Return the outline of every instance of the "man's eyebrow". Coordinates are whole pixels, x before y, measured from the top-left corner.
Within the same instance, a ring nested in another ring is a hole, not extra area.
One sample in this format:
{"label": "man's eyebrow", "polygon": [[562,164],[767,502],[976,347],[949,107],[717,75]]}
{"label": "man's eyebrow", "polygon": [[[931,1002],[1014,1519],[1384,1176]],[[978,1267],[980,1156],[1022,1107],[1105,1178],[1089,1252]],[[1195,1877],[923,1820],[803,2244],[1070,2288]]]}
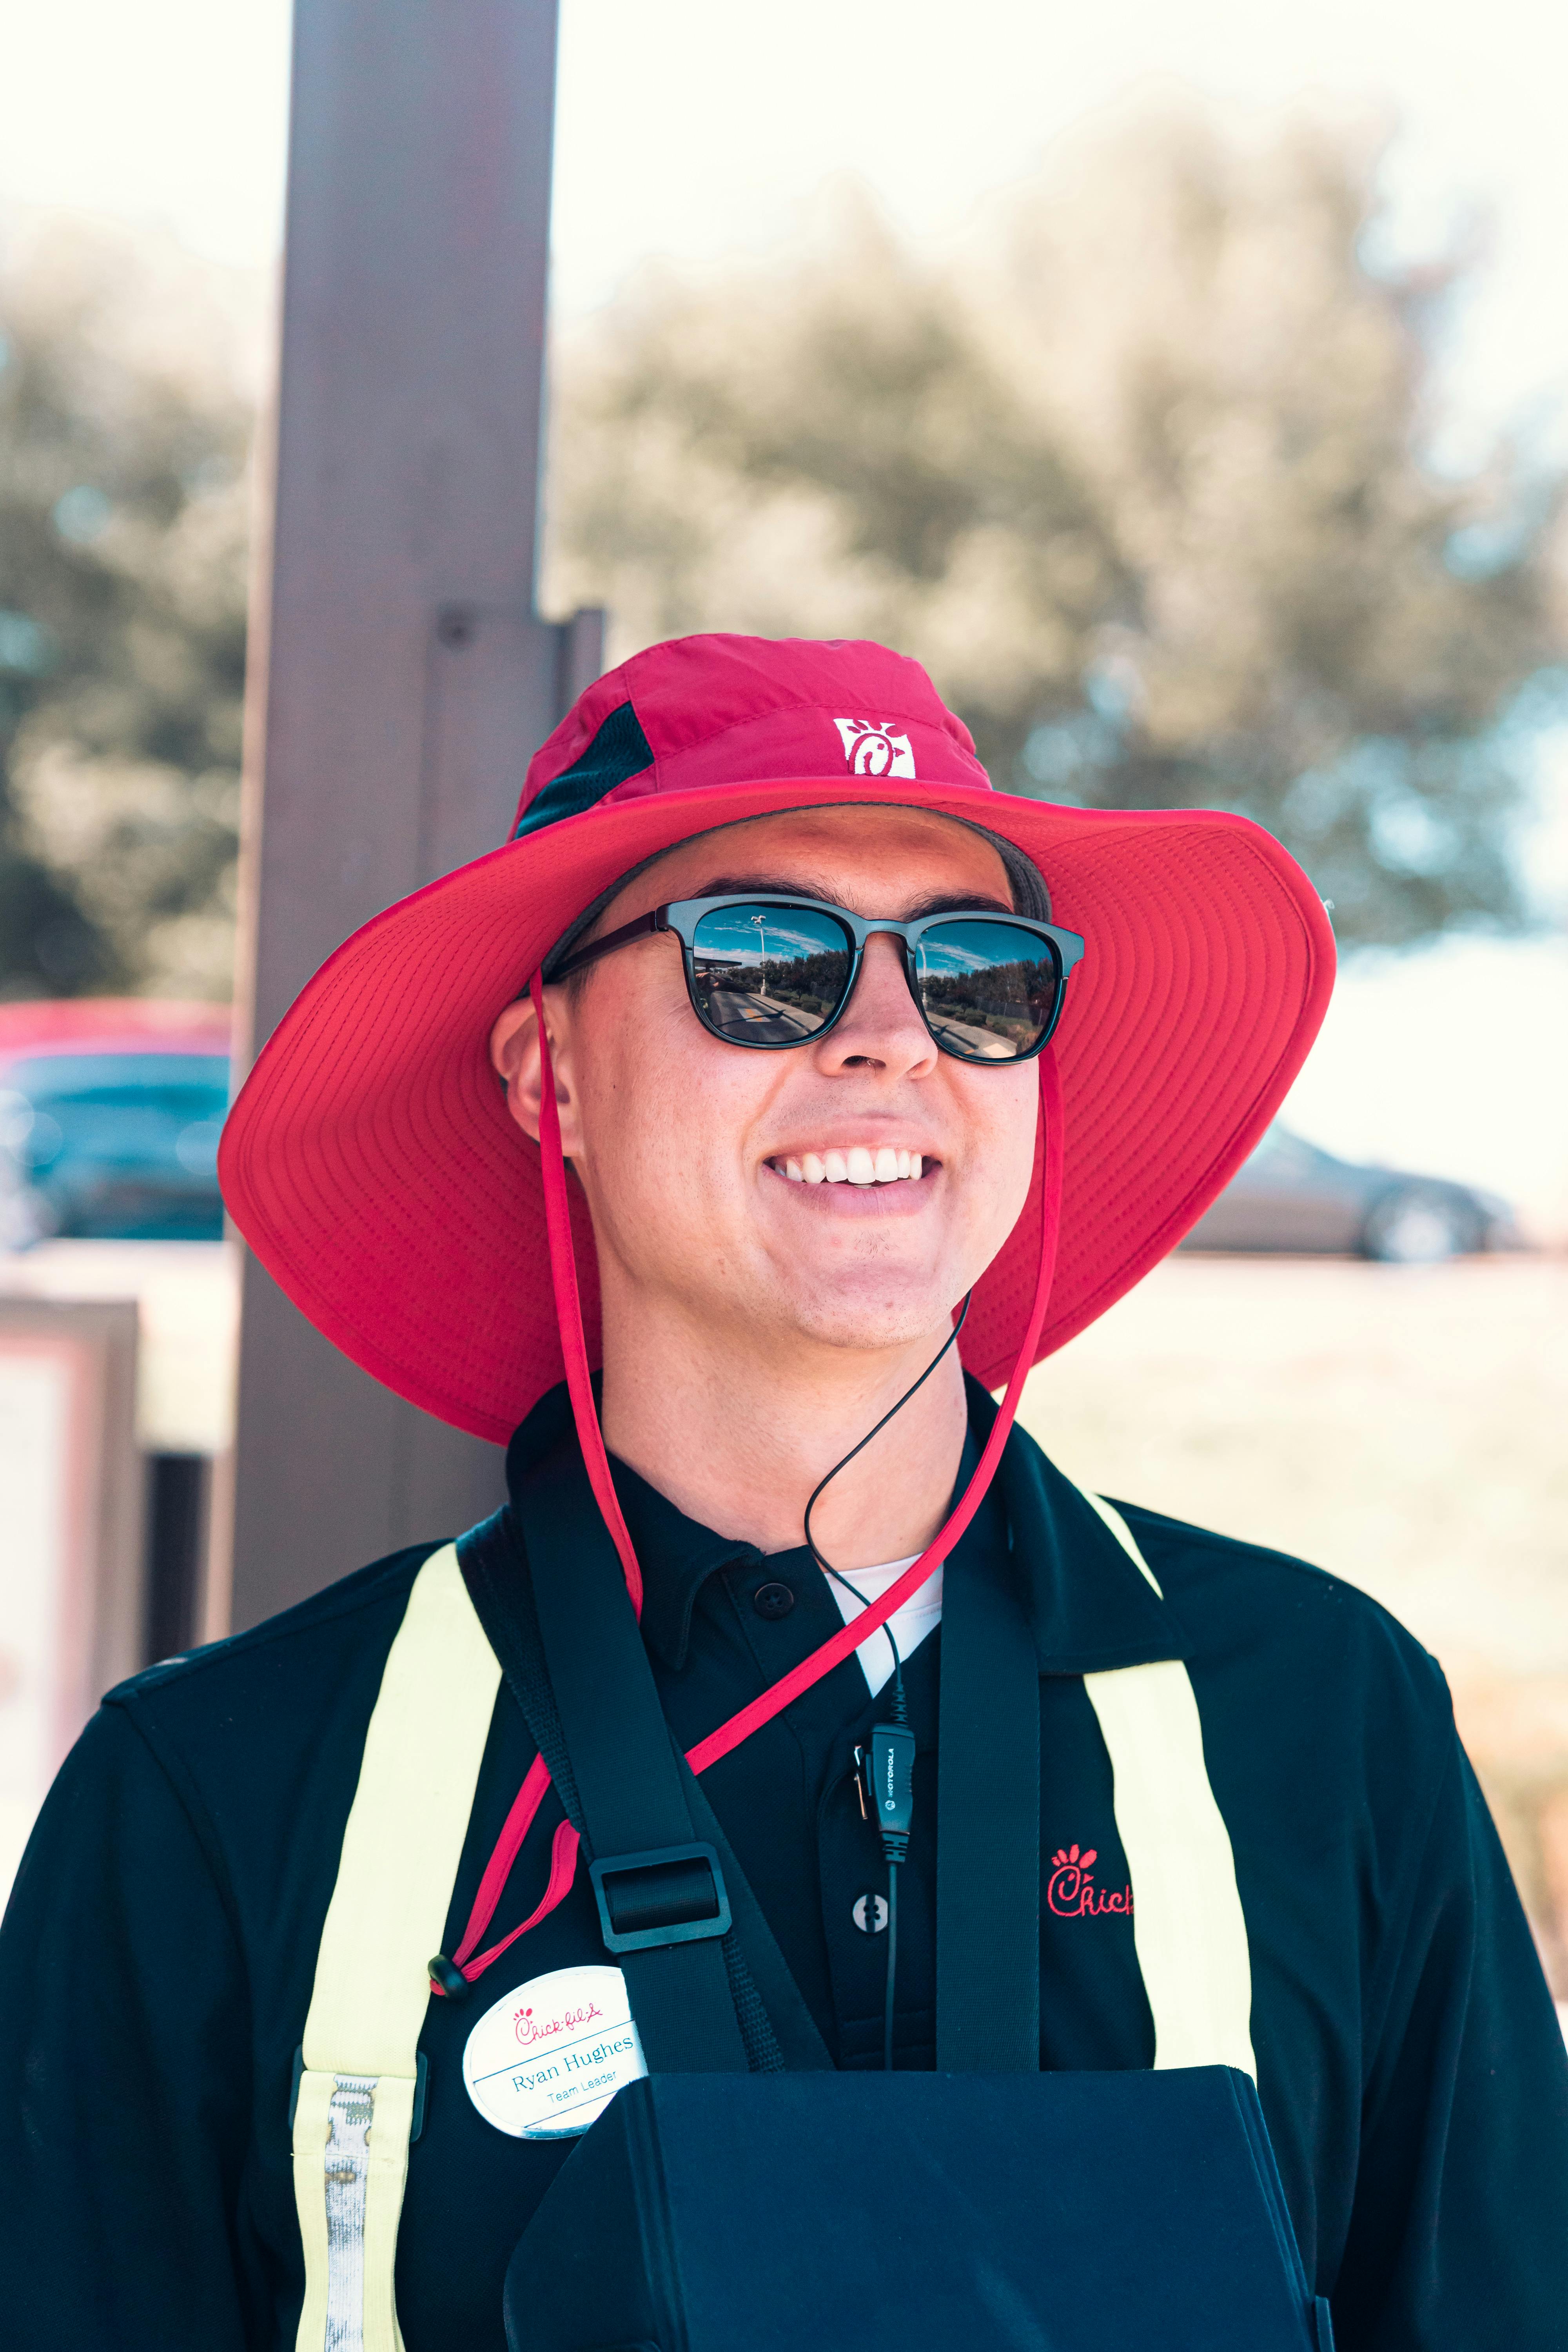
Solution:
{"label": "man's eyebrow", "polygon": [[991,893],[960,893],[934,892],[909,907],[903,919],[913,920],[927,915],[946,912],[984,911],[1013,914],[1016,911],[1011,900]]}
{"label": "man's eyebrow", "polygon": [[[694,897],[715,898],[753,893],[796,898],[819,898],[830,904],[839,904],[830,885],[752,873],[736,876],[721,876],[707,882],[700,890],[688,894]],[[1013,914],[1016,910],[1008,899],[985,892],[947,892],[939,890],[926,894],[908,906],[901,916],[893,916],[893,919],[914,920],[937,913],[979,911]],[[883,907],[877,911],[892,916],[892,910]]]}

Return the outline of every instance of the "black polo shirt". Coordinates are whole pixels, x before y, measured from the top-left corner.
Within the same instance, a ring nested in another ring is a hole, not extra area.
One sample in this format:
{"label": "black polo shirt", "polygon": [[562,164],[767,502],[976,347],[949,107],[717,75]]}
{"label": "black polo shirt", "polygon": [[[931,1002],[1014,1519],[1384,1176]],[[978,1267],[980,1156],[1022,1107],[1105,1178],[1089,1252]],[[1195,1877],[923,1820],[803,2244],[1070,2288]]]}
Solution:
{"label": "black polo shirt", "polygon": [[[1300,1563],[1124,1506],[1163,1601],[1026,1435],[1013,1433],[994,1494],[947,1572],[984,1547],[1007,1554],[1042,1669],[1041,2061],[1047,2067],[1139,2068],[1153,2054],[1104,1746],[1081,1679],[1086,1672],[1183,1656],[1199,1701],[1210,1780],[1231,1836],[1250,1944],[1259,2088],[1310,2280],[1331,2300],[1342,2352],[1568,2347],[1568,2062],[1528,1932],[1433,1661],[1371,1600]],[[40,1817],[0,1934],[0,2301],[13,2342],[167,2352],[293,2346],[303,2284],[288,2126],[290,2077],[371,1710],[425,1546],[376,1564],[254,1632],[144,1675],[111,1694],[68,1760]],[[851,1750],[879,1712],[852,1657],[705,1776],[703,1785],[837,2064],[879,2063],[883,1952],[874,1928],[883,1870],[849,1782]],[[461,2050],[477,2015],[512,1988],[557,1967],[605,1958],[582,1877],[562,1906],[508,1950],[463,2007],[432,2001],[422,2039],[430,2078],[424,2133],[412,2149],[398,2256],[398,2307],[408,2352],[500,2352],[503,2267],[563,2149],[507,2137],[480,2118],[462,2086]],[[805,1551],[769,1556],[693,1523],[622,1469],[616,1477],[646,1577],[646,1643],[671,1728],[689,1747],[840,1627],[831,1591]],[[919,1745],[915,1838],[900,1898],[899,2063],[931,2065],[939,1630],[917,1650],[905,1676]],[[447,1920],[450,1951],[534,1746],[503,1682]],[[549,1800],[522,1849],[491,1933],[503,1934],[538,1902],[559,1809]],[[561,1415],[553,1402],[513,1442],[514,1474]]]}

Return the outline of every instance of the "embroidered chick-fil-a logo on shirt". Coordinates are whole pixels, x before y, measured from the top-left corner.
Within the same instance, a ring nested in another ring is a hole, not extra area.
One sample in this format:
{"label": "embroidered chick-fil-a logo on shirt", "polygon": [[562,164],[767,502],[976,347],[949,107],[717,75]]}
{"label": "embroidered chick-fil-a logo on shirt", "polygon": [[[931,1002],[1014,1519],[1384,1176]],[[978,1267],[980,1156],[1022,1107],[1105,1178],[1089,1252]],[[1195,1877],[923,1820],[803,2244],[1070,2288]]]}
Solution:
{"label": "embroidered chick-fil-a logo on shirt", "polygon": [[1095,1888],[1091,1866],[1098,1858],[1098,1849],[1081,1850],[1076,1842],[1068,1849],[1058,1849],[1052,1857],[1053,1870],[1047,1887],[1049,1910],[1060,1916],[1084,1917],[1108,1915],[1131,1916],[1134,1907],[1131,1885],[1119,1891]]}
{"label": "embroidered chick-fil-a logo on shirt", "polygon": [[590,2000],[583,2005],[567,2009],[558,2016],[537,2020],[532,2006],[526,2006],[516,2013],[514,2027],[517,2041],[527,2048],[591,2024],[605,2013],[597,2004]]}

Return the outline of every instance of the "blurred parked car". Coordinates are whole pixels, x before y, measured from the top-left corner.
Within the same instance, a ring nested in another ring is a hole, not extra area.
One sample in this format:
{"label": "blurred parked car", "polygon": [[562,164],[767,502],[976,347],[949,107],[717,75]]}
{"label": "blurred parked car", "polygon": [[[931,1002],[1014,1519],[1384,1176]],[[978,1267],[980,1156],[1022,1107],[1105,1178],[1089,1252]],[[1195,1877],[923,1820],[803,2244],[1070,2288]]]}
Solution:
{"label": "blurred parked car", "polygon": [[1346,1162],[1275,1123],[1211,1208],[1185,1237],[1182,1246],[1219,1251],[1357,1254],[1375,1260],[1408,1264],[1433,1263],[1465,1254],[1521,1245],[1512,1211],[1505,1200],[1459,1183],[1383,1167]]}
{"label": "blurred parked car", "polygon": [[224,1008],[137,1000],[85,1000],[0,1004],[0,1244],[15,1249],[51,1237],[153,1240],[215,1240],[223,1234],[223,1211],[216,1176],[216,1147],[229,1094],[229,1020]]}

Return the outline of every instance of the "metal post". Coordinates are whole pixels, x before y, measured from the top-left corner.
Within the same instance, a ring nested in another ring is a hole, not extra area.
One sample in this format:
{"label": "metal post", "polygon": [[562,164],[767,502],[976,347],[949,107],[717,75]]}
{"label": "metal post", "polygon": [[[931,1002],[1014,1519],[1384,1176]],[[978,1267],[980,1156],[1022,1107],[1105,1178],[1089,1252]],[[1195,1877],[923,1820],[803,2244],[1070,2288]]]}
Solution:
{"label": "metal post", "polygon": [[[601,664],[602,615],[551,625],[534,614],[557,0],[296,0],[282,334],[270,529],[254,608],[240,1016],[242,1068],[310,974],[351,930],[379,909],[501,840],[529,755]],[[384,1551],[461,1529],[501,1495],[500,1454],[398,1401],[335,1353],[250,1259],[244,1282],[229,1621],[242,1628]],[[220,1591],[205,1612],[209,1631],[224,1615]]]}

